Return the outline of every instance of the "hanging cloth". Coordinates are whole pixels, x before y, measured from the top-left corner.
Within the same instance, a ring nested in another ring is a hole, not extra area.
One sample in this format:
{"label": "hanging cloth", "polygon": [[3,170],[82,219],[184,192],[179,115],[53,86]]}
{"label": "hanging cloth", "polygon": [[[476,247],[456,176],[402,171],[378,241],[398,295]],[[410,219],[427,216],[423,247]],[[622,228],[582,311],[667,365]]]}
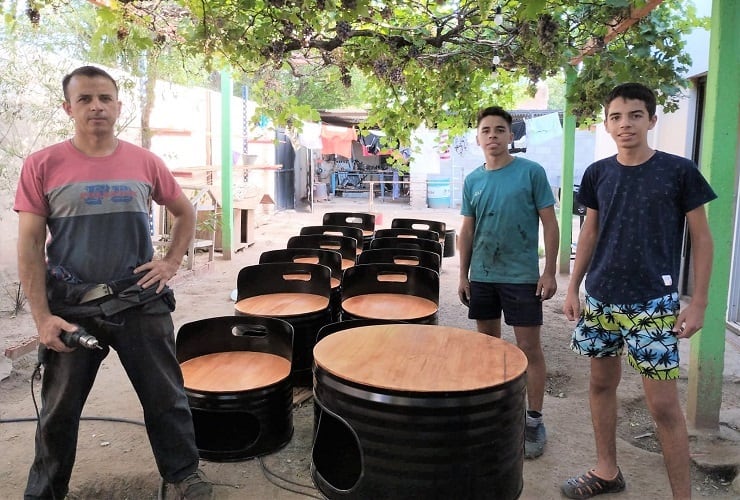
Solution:
{"label": "hanging cloth", "polygon": [[321,136],[322,144],[322,154],[335,154],[348,159],[352,159],[352,142],[357,140],[357,136],[356,131],[352,128],[339,127],[330,125],[322,124]]}

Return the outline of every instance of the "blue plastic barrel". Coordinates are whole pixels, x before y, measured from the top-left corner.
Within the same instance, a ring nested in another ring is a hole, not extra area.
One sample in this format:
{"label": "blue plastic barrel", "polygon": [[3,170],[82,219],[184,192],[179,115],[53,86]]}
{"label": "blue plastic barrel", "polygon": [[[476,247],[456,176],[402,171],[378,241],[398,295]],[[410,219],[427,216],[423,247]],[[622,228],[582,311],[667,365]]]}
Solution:
{"label": "blue plastic barrel", "polygon": [[427,204],[429,208],[449,208],[451,205],[451,187],[449,178],[429,178],[427,181]]}

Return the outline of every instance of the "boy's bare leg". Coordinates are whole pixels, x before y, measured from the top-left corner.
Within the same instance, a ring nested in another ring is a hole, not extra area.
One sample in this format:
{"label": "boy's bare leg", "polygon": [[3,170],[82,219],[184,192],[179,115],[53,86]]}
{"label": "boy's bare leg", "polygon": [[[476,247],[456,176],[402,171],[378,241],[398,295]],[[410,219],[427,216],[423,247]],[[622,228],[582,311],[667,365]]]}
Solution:
{"label": "boy's bare leg", "polygon": [[541,346],[540,337],[540,327],[536,326],[524,327],[518,326],[513,328],[518,346],[525,354],[528,360],[527,377],[527,389],[528,409],[533,411],[542,412],[546,378],[546,370],[544,354]]}
{"label": "boy's bare leg", "polygon": [[658,438],[660,442],[666,468],[674,499],[691,499],[690,457],[689,453],[688,434],[684,415],[679,400],[676,380],[656,380],[643,377],[643,385],[646,397],[647,405],[656,424]]}
{"label": "boy's bare leg", "polygon": [[590,395],[590,404],[597,456],[597,462],[594,471],[597,476],[610,481],[618,474],[616,450],[617,402],[617,389],[621,377],[622,361],[620,356],[596,358],[591,360]]}

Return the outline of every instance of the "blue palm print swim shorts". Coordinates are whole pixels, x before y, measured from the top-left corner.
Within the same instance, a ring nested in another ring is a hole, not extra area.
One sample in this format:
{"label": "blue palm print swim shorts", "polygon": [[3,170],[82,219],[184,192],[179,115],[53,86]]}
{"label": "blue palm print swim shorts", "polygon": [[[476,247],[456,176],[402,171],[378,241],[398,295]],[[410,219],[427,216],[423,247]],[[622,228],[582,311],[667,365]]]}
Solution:
{"label": "blue palm print swim shorts", "polygon": [[679,375],[679,363],[678,340],[671,330],[675,324],[680,306],[677,292],[644,302],[632,304],[607,304],[587,295],[584,309],[572,335],[571,348],[574,352],[596,358],[622,355],[626,343],[628,351],[628,362],[645,377],[658,380],[676,379]]}

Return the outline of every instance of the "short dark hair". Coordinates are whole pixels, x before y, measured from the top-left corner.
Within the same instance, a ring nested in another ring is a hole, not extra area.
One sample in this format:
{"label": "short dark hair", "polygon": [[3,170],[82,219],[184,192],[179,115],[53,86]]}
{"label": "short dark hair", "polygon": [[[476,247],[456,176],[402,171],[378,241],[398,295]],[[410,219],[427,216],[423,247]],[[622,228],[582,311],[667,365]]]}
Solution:
{"label": "short dark hair", "polygon": [[480,124],[484,117],[491,116],[498,116],[504,119],[508,124],[510,130],[511,128],[513,119],[510,113],[498,106],[491,106],[480,110],[477,115],[476,129]]}
{"label": "short dark hair", "polygon": [[610,103],[614,100],[618,98],[633,100],[639,100],[644,102],[650,118],[654,116],[656,112],[656,97],[654,92],[648,87],[640,83],[631,82],[618,85],[609,93],[604,102],[605,113],[605,117],[607,116]]}
{"label": "short dark hair", "polygon": [[69,83],[74,76],[83,76],[91,78],[96,77],[101,77],[106,78],[112,82],[118,94],[118,86],[114,78],[107,72],[99,68],[92,66],[82,66],[77,68],[63,78],[62,85],[65,101],[69,102],[68,89]]}

